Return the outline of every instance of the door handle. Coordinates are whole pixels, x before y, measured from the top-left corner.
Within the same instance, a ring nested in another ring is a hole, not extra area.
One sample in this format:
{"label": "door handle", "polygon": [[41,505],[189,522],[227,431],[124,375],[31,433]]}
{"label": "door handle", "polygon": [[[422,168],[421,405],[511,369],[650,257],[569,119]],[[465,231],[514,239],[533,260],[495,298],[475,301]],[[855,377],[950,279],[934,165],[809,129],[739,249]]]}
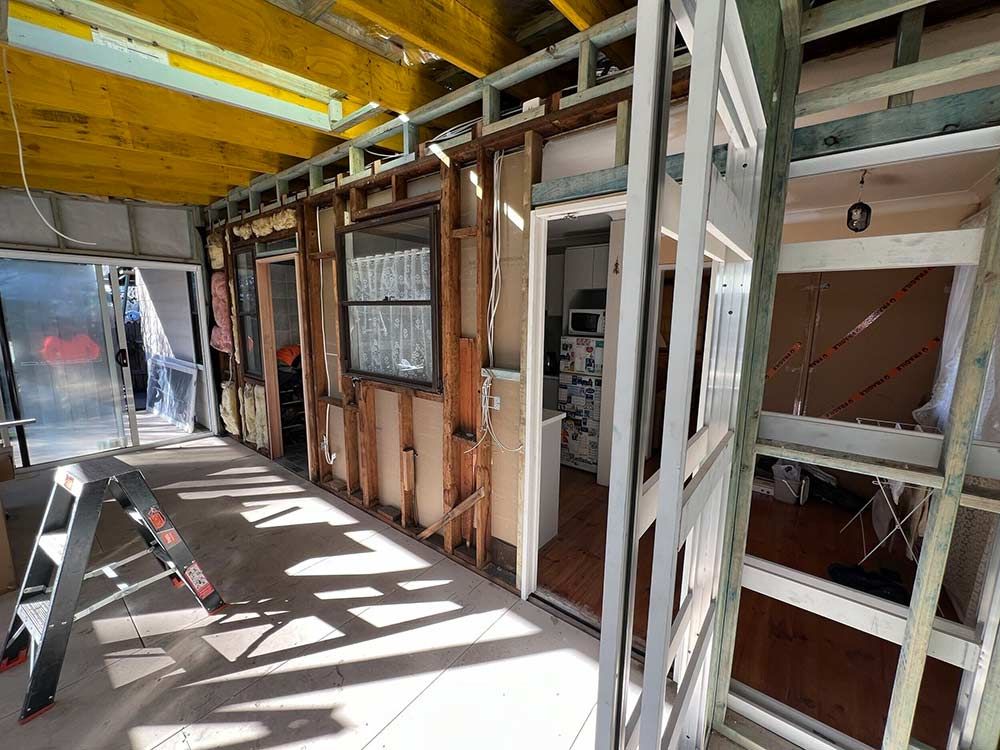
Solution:
{"label": "door handle", "polygon": [[116,353],[114,358],[117,364],[122,368],[126,368],[129,366],[127,350],[125,349],[119,349]]}

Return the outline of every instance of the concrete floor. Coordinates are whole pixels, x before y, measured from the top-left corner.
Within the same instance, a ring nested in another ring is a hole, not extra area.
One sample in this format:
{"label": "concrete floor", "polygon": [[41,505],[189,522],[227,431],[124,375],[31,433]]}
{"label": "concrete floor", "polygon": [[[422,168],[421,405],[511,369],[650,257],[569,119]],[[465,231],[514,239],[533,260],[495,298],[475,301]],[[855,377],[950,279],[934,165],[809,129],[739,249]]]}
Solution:
{"label": "concrete floor", "polygon": [[[36,749],[178,748],[185,750],[216,748],[593,748],[598,641],[229,440],[209,438],[191,443],[128,454],[122,459],[142,470],[209,577],[231,606],[217,616],[206,616],[188,593],[161,581],[76,623],[54,709],[23,727],[16,723],[28,670],[23,666],[0,675],[0,730],[5,748]],[[47,492],[47,476],[0,487],[18,560],[24,565]],[[119,559],[141,547],[130,523],[113,503],[104,511],[93,556],[95,562]],[[149,557],[119,570],[128,582],[158,571]],[[113,589],[105,578],[85,582],[80,607]],[[16,595],[0,596],[0,617],[7,623]]]}

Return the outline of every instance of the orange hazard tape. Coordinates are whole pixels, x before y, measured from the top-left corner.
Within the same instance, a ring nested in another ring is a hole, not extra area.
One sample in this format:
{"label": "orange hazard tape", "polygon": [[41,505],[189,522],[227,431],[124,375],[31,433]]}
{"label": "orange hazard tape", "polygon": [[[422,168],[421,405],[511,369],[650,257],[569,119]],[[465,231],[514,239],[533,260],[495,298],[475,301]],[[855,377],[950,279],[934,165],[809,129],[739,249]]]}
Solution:
{"label": "orange hazard tape", "polygon": [[905,285],[897,291],[842,338],[819,355],[809,364],[809,370],[813,369],[826,360],[879,319],[885,312],[899,301],[918,283],[929,274],[931,269],[925,268]]}
{"label": "orange hazard tape", "polygon": [[940,337],[934,337],[927,342],[916,352],[888,371],[875,381],[853,394],[834,408],[821,415],[821,418],[828,419],[839,413],[855,403],[861,400],[873,391],[896,377],[922,357],[938,348],[941,342]]}
{"label": "orange hazard tape", "polygon": [[768,369],[765,379],[769,380],[781,370],[790,360],[794,354],[802,348],[802,343],[797,341],[782,356],[772,367]]}

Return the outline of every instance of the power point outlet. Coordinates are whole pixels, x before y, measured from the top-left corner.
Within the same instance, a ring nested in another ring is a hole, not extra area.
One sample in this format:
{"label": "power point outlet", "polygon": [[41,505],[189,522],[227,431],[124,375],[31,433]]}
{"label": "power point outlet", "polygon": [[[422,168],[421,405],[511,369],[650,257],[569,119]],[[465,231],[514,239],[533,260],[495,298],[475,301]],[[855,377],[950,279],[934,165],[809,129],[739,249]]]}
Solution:
{"label": "power point outlet", "polygon": [[501,406],[501,401],[499,396],[490,396],[488,399],[488,405],[490,409],[495,410],[499,410]]}

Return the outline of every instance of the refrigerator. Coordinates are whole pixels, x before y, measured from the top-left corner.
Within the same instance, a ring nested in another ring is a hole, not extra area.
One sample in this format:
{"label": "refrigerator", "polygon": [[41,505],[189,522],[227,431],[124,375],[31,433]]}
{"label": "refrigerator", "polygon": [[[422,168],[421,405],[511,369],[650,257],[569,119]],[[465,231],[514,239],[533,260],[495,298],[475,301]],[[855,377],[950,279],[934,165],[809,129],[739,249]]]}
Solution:
{"label": "refrigerator", "polygon": [[558,398],[558,410],[566,414],[562,422],[561,464],[596,473],[598,463],[601,395],[604,345],[603,338],[579,336],[563,336],[560,342],[560,364]]}

